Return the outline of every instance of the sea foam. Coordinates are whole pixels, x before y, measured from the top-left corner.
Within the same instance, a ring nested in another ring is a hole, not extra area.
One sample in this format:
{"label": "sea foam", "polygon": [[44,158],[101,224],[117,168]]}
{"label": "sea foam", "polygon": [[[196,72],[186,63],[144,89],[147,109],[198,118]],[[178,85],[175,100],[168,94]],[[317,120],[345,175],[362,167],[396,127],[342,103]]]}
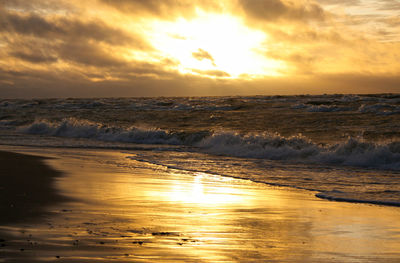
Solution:
{"label": "sea foam", "polygon": [[31,125],[20,128],[20,131],[30,134],[50,135],[53,136],[75,138],[83,138],[94,139],[102,141],[109,141],[133,143],[152,144],[181,144],[180,140],[175,135],[163,130],[154,128],[148,128],[132,127],[128,128],[112,127],[105,125],[85,120],[72,118],[68,118],[58,122],[54,122],[43,120],[36,121]]}
{"label": "sea foam", "polygon": [[366,142],[361,139],[349,138],[345,141],[330,145],[323,145],[317,144],[301,135],[285,137],[275,133],[251,133],[243,134],[231,131],[211,132],[207,131],[185,132],[178,132],[146,127],[132,127],[126,128],[110,126],[81,119],[68,118],[58,122],[53,122],[46,120],[36,121],[30,125],[22,127],[20,131],[25,133],[74,138],[85,138],[102,141],[143,144],[158,144],[183,145],[197,147],[200,151],[212,154],[240,157],[285,161],[298,163],[340,165],[393,170],[400,170],[400,141],[383,143]]}
{"label": "sea foam", "polygon": [[260,158],[274,160],[293,161],[301,163],[314,163],[336,165],[343,165],[372,168],[396,170],[400,170],[400,142],[380,143],[363,142],[363,140],[355,138],[348,138],[345,142],[324,146],[316,144],[302,136],[292,136],[288,138],[275,134],[253,134],[241,135],[234,133],[216,133],[201,141],[198,146],[206,150],[211,153],[240,157],[255,158]]}

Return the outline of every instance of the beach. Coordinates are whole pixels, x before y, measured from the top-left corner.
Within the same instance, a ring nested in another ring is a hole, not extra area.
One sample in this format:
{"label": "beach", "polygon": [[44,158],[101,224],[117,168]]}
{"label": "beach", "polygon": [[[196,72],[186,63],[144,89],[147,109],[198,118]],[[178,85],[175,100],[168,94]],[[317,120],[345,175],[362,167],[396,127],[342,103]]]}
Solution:
{"label": "beach", "polygon": [[6,224],[21,221],[35,219],[42,216],[47,212],[44,207],[67,199],[61,196],[52,186],[52,182],[56,177],[61,176],[59,172],[44,164],[44,158],[0,151],[0,161],[1,165],[0,170],[1,177],[0,186],[0,206],[1,211],[0,224]]}
{"label": "beach", "polygon": [[[400,258],[398,247],[400,239],[400,208],[329,201],[316,198],[314,193],[308,191],[269,186],[264,184],[207,173],[184,171],[159,166],[127,158],[132,152],[105,150],[21,147],[1,146],[3,150],[33,155],[40,155],[47,158],[33,157],[6,152],[1,152],[2,190],[12,186],[6,195],[2,195],[2,217],[0,229],[0,261],[5,262],[199,262],[398,262]],[[30,179],[33,198],[19,199],[20,194],[30,187],[15,183]],[[27,213],[5,206],[11,203],[28,206]],[[40,182],[36,187],[32,182]]]}
{"label": "beach", "polygon": [[163,0],[95,0],[91,1],[65,0],[0,0],[0,263],[70,262],[75,263],[121,262],[179,262],[400,263],[400,1],[272,0],[227,0],[215,1]]}

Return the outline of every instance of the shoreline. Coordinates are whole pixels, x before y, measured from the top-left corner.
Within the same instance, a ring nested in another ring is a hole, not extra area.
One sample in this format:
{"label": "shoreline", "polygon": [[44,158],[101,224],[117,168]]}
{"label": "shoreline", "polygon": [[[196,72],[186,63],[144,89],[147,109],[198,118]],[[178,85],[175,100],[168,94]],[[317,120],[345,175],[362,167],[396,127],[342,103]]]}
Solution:
{"label": "shoreline", "polygon": [[52,167],[49,172],[62,171],[46,175],[50,183],[46,184],[47,194],[57,192],[79,202],[58,203],[51,200],[47,207],[54,206],[49,214],[41,221],[18,223],[8,225],[0,224],[0,246],[0,254],[12,262],[39,262],[59,260],[66,262],[158,262],[290,262],[295,263],[310,262],[314,263],[363,262],[398,262],[400,255],[398,248],[400,228],[400,210],[392,207],[327,201],[316,197],[306,190],[285,189],[245,180],[200,173],[185,173],[174,170],[158,169],[151,165],[126,158],[129,154],[116,151],[69,149],[24,149],[18,151],[30,154],[41,154],[52,158],[6,153],[8,157],[22,158],[26,164]]}
{"label": "shoreline", "polygon": [[60,195],[54,187],[55,179],[61,176],[61,172],[57,171],[44,163],[45,157],[35,156],[0,150],[0,204],[0,224],[4,225],[20,222],[28,222],[37,220],[48,214],[47,208],[67,200],[67,198]]}

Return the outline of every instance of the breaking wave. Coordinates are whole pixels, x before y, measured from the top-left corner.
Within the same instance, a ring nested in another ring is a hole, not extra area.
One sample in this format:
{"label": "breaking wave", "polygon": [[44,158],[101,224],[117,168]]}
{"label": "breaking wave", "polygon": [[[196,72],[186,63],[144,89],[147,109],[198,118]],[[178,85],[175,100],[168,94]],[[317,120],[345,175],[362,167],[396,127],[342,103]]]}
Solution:
{"label": "breaking wave", "polygon": [[319,164],[340,165],[379,169],[400,170],[400,141],[386,143],[380,143],[366,142],[361,139],[350,138],[346,141],[332,145],[319,145],[301,135],[288,137],[284,137],[278,134],[264,133],[255,133],[243,134],[225,131],[217,132],[204,131],[188,132],[173,132],[156,128],[134,127],[127,128],[115,127],[79,119],[69,118],[58,122],[52,122],[45,120],[37,121],[30,125],[20,128],[23,133],[75,138],[85,138],[103,141],[129,143],[183,145],[197,147],[200,151],[213,154],[247,158],[256,158],[310,164]]}
{"label": "breaking wave", "polygon": [[94,139],[104,141],[150,144],[173,144],[171,145],[181,144],[181,141],[175,135],[163,130],[154,128],[148,128],[132,127],[127,129],[116,127],[112,127],[89,121],[72,118],[68,118],[58,122],[52,122],[45,120],[36,121],[32,124],[21,128],[20,131],[30,134],[46,135],[73,138],[83,138]]}
{"label": "breaking wave", "polygon": [[361,139],[351,138],[344,142],[333,145],[324,146],[316,144],[301,135],[287,138],[276,134],[253,134],[241,135],[234,133],[216,133],[206,138],[197,145],[211,153],[220,154],[238,157],[259,158],[275,160],[293,161],[303,163],[312,163],[353,166],[371,168],[396,170],[400,170],[400,142],[382,143],[363,142]]}

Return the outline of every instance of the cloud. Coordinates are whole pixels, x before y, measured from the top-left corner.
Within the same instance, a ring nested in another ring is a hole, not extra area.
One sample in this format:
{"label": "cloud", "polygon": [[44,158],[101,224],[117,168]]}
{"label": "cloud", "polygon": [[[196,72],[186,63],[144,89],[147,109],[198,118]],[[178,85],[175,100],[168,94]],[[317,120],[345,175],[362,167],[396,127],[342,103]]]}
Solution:
{"label": "cloud", "polygon": [[47,36],[54,34],[63,34],[65,33],[63,29],[53,24],[49,23],[44,19],[36,15],[21,15],[17,13],[13,12],[9,12],[0,9],[0,31],[7,32],[13,32],[21,34],[25,34],[36,35],[40,37]]}
{"label": "cloud", "polygon": [[391,11],[400,10],[400,2],[396,0],[380,0],[379,2],[378,9],[383,10],[389,10]]}
{"label": "cloud", "polygon": [[390,27],[394,27],[398,29],[400,26],[400,15],[398,16],[393,16],[382,18],[380,21]]}
{"label": "cloud", "polygon": [[89,65],[97,67],[107,67],[122,66],[126,64],[127,62],[115,55],[103,48],[97,43],[91,43],[88,41],[81,41],[79,42],[67,42],[59,46],[57,51],[60,58],[67,61]]}
{"label": "cloud", "polygon": [[323,42],[330,43],[334,43],[343,45],[352,44],[352,40],[351,42],[346,35],[341,34],[344,32],[338,32],[335,28],[331,28],[327,27],[323,30],[307,27],[299,27],[292,30],[287,30],[273,26],[270,26],[265,28],[269,35],[274,41],[269,41],[272,42],[276,41],[281,42],[288,42],[292,44],[300,45],[304,45],[317,44]]}
{"label": "cloud", "polygon": [[14,51],[16,52],[11,52],[10,55],[16,58],[17,58],[33,63],[51,63],[59,61],[57,57],[46,54],[40,53],[35,53],[30,51],[26,52],[20,51]]}
{"label": "cloud", "polygon": [[114,8],[119,11],[125,13],[137,14],[146,15],[152,16],[164,19],[174,19],[179,16],[181,17],[192,18],[196,13],[198,8],[208,11],[220,11],[223,9],[224,3],[223,1],[203,0],[145,0],[147,1],[139,0],[99,0],[103,3]]}
{"label": "cloud", "polygon": [[325,13],[323,9],[317,4],[313,2],[298,1],[298,3],[288,1],[280,0],[238,0],[239,5],[242,9],[245,14],[248,18],[260,21],[273,22],[278,20],[297,21],[301,21],[305,22],[311,20],[323,20]]}
{"label": "cloud", "polygon": [[[121,73],[124,77],[123,79],[114,78],[110,79],[104,78],[104,73],[98,74],[82,74],[78,72],[68,71],[53,71],[49,72],[41,70],[27,70],[23,72],[0,70],[0,98],[13,98],[17,97],[21,98],[40,97],[108,97],[131,96],[199,96],[222,95],[226,94],[227,89],[222,83],[212,79],[206,79],[200,76],[188,75],[185,76],[176,74],[171,75],[171,78],[165,79],[159,79],[148,76],[144,74],[140,75]],[[136,65],[132,68],[137,68],[143,71],[140,73],[152,72],[151,65]],[[94,82],[93,78],[100,78]],[[127,67],[127,72],[131,69]]]}
{"label": "cloud", "polygon": [[199,48],[197,52],[193,52],[192,55],[194,58],[200,61],[204,60],[209,60],[212,64],[212,65],[216,66],[215,63],[214,58],[206,51],[200,48]]}
{"label": "cloud", "polygon": [[[1,47],[0,58],[0,67],[7,64],[1,62],[8,61],[16,71],[31,67],[36,68],[40,65],[53,63],[53,67],[64,67],[68,65],[71,71],[88,71],[82,66],[90,66],[99,69],[123,67],[129,62],[123,55],[136,50],[151,52],[154,48],[140,36],[132,32],[127,32],[120,28],[111,26],[98,19],[93,19],[82,20],[81,16],[50,15],[0,8],[0,31],[1,35],[0,42]],[[15,0],[13,4],[19,4]]]}
{"label": "cloud", "polygon": [[203,75],[217,77],[223,78],[224,77],[231,77],[229,76],[231,75],[226,72],[219,70],[207,70],[191,69],[192,72],[197,73],[201,75]]}
{"label": "cloud", "polygon": [[34,96],[72,96],[77,94],[96,95],[92,87],[100,87],[108,94],[105,87],[111,83],[123,86],[124,93],[129,93],[129,86],[135,83],[159,79],[176,78],[179,74],[168,68],[176,66],[176,60],[161,59],[151,62],[141,62],[128,57],[137,52],[154,52],[153,47],[143,38],[133,30],[129,32],[118,24],[114,25],[101,17],[86,16],[79,12],[66,15],[54,9],[47,10],[47,4],[53,1],[39,1],[33,0],[23,6],[23,1],[10,1],[0,6],[0,91],[5,92],[1,96],[15,96],[19,97]]}
{"label": "cloud", "polygon": [[318,3],[325,5],[332,5],[349,6],[354,6],[362,4],[360,0],[317,0]]}
{"label": "cloud", "polygon": [[61,11],[64,12],[76,10],[75,9],[72,4],[71,6],[71,1],[61,0],[28,0],[30,1],[22,0],[0,0],[0,7],[2,6],[6,8],[18,9],[19,10],[33,12],[57,12]]}
{"label": "cloud", "polygon": [[24,35],[29,35],[37,37],[53,39],[60,39],[64,40],[73,39],[80,39],[85,38],[108,43],[114,45],[128,45],[143,49],[150,48],[150,45],[144,40],[139,37],[127,33],[120,29],[110,27],[100,20],[95,20],[82,22],[77,18],[58,17],[56,18],[46,18],[32,13],[24,14],[26,13],[9,12],[0,9],[0,32],[14,33]]}
{"label": "cloud", "polygon": [[231,1],[193,0],[149,0],[145,1],[141,0],[99,0],[103,3],[125,13],[145,14],[165,19],[174,19],[177,17],[182,17],[191,18],[196,15],[199,9],[207,12],[220,13],[232,12],[235,8],[241,10],[244,14],[250,18],[265,21],[273,21],[278,19],[295,20],[320,20],[324,18],[324,11],[317,3],[308,1],[271,0],[239,0]]}
{"label": "cloud", "polygon": [[[68,71],[60,72],[52,72],[33,70],[22,72],[14,72],[0,70],[0,98],[61,97],[108,97],[131,96],[211,96],[226,95],[297,94],[347,93],[372,93],[399,92],[400,80],[399,76],[383,75],[344,74],[330,74],[317,76],[313,78],[269,78],[250,81],[240,80],[212,79],[205,79],[199,76],[187,75],[177,75],[167,80],[133,76],[129,80],[123,79],[109,80],[105,79],[94,82],[86,76]],[[103,76],[94,74],[89,76],[94,78]]]}

